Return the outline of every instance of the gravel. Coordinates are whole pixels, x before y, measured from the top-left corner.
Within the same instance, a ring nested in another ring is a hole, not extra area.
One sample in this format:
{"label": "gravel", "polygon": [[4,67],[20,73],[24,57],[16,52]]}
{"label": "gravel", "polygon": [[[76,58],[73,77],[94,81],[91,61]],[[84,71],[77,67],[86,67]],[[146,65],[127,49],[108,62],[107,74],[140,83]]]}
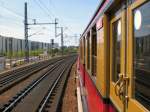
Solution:
{"label": "gravel", "polygon": [[78,108],[77,109],[77,104],[76,89],[76,79],[75,81],[76,73],[75,75],[76,68],[76,64],[74,64],[70,73],[70,74],[67,84],[66,88],[62,102],[61,112],[77,112]]}

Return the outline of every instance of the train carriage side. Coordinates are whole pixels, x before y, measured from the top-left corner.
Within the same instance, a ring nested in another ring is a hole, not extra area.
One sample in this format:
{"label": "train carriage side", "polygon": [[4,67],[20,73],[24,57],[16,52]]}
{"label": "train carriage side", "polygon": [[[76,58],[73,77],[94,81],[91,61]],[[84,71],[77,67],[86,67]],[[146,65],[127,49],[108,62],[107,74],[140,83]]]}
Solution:
{"label": "train carriage side", "polygon": [[80,45],[79,68],[82,79],[82,82],[85,88],[85,92],[89,111],[92,112],[111,112],[116,111],[133,112],[131,111],[141,112],[150,111],[150,98],[149,94],[150,76],[150,40],[149,36],[150,26],[149,28],[150,22],[149,23],[150,14],[148,11],[150,8],[150,0],[123,0],[125,1],[117,0],[107,0],[102,2],[93,17],[83,34],[80,40]]}
{"label": "train carriage side", "polygon": [[[107,29],[107,23],[104,23],[105,19],[107,19],[108,18],[103,15],[97,18],[98,21],[91,21],[92,23],[82,36],[82,37],[80,40],[80,63],[80,67],[83,83],[86,89],[87,99],[89,111],[92,112],[112,111],[115,111],[115,107],[114,109],[113,106],[108,104],[109,98],[109,83],[108,85],[109,78],[107,74],[109,73],[109,65],[108,67],[109,61],[109,54],[108,45],[110,44],[107,44],[108,40],[107,37],[108,34],[106,33],[104,28],[106,27]],[[105,1],[101,6],[102,8],[106,7],[106,6],[109,1]],[[99,9],[98,13],[99,12],[104,11],[101,9]],[[97,17],[97,15],[94,16]]]}

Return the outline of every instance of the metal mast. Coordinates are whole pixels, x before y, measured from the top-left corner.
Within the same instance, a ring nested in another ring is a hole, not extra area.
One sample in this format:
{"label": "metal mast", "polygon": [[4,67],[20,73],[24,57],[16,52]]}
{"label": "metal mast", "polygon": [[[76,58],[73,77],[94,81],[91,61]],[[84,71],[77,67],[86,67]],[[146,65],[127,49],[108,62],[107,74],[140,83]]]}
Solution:
{"label": "metal mast", "polygon": [[26,62],[29,62],[29,50],[28,37],[28,23],[27,10],[27,2],[25,2],[25,5],[24,9],[25,7],[24,11],[25,9],[24,16],[24,29],[25,43],[25,56]]}

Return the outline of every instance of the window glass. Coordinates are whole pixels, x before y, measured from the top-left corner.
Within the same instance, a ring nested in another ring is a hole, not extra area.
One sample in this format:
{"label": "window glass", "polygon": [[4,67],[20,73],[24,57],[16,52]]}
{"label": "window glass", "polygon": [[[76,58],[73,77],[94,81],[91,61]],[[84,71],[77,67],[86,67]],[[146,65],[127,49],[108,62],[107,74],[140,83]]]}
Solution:
{"label": "window glass", "polygon": [[120,49],[121,35],[121,20],[116,21],[114,24],[113,22],[113,27],[112,31],[113,33],[112,34],[113,38],[112,36],[113,40],[113,50],[114,50],[112,54],[113,60],[112,59],[113,63],[112,70],[113,70],[114,76],[112,76],[112,81],[116,82],[118,80],[120,71]]}
{"label": "window glass", "polygon": [[139,7],[133,12],[134,14],[134,35],[135,45],[134,49],[135,49],[134,61],[135,79],[135,99],[141,103],[143,105],[149,110],[150,110],[150,88],[149,90],[150,84],[150,11],[149,13],[150,6],[150,2],[148,2],[143,5]]}
{"label": "window glass", "polygon": [[95,76],[96,76],[96,71],[97,65],[96,61],[97,63],[97,36],[96,25],[92,30],[92,40],[91,38],[92,42],[91,46],[92,44],[92,50],[91,48],[92,52],[92,75]]}
{"label": "window glass", "polygon": [[88,33],[87,42],[87,68],[90,69],[90,37]]}

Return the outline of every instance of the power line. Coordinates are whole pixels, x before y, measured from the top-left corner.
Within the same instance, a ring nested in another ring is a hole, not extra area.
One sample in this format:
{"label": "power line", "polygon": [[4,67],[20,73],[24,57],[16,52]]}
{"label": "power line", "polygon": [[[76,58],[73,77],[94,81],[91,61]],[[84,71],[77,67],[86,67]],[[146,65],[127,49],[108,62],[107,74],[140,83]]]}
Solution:
{"label": "power line", "polygon": [[[42,7],[43,5],[45,11],[49,12],[49,10],[45,4],[40,0],[38,0],[41,6]],[[68,30],[73,33],[71,29],[69,28]],[[53,4],[52,1],[53,0],[51,0],[51,4]],[[64,25],[64,22],[62,20],[61,18],[61,20],[63,23]],[[57,15],[60,19],[61,17]],[[54,16],[56,17],[55,14]],[[50,2],[50,1],[49,0],[49,2]],[[50,5],[50,4],[49,3],[49,5]],[[52,12],[51,11],[51,13],[52,13]],[[49,14],[48,13],[48,15],[49,15]],[[62,43],[62,42],[61,41],[61,43]],[[63,51],[63,50],[62,49],[62,51]],[[42,8],[42,9],[43,9],[43,8]]]}
{"label": "power line", "polygon": [[1,6],[0,4],[1,7],[14,14],[19,17],[23,18],[23,15],[20,14],[4,6]]}
{"label": "power line", "polygon": [[21,22],[15,21],[14,19],[10,18],[9,18],[2,16],[0,19],[6,21],[7,19],[7,23],[9,21],[11,23],[21,27],[23,26],[23,21],[21,25]]}
{"label": "power line", "polygon": [[49,8],[51,5],[52,1],[50,0],[49,1]]}
{"label": "power line", "polygon": [[45,8],[49,14],[53,14],[51,15],[55,16],[50,10],[47,6],[47,5],[44,4],[45,3],[40,0],[38,0],[41,4],[41,6],[42,4],[44,9]]}
{"label": "power line", "polygon": [[40,0],[38,0],[39,2],[43,7],[44,9],[45,7],[45,10],[49,11],[49,10],[45,4]]}
{"label": "power line", "polygon": [[34,1],[38,6],[46,15],[48,18],[52,20],[52,18],[51,17],[45,9],[46,8],[43,8],[39,2],[40,1],[35,0]]}
{"label": "power line", "polygon": [[[0,7],[4,8],[5,9],[9,12],[23,19],[24,17],[25,16],[21,14],[11,9],[10,9],[3,5],[0,5]],[[32,18],[27,18],[30,19],[34,19]]]}
{"label": "power line", "polygon": [[[39,2],[38,2],[38,5],[43,9],[45,10],[45,14],[46,12],[50,12],[50,11],[47,7],[41,0],[38,0]],[[64,22],[62,21],[62,18],[59,15],[57,15],[59,18],[61,18],[61,22],[64,24]],[[49,0],[49,5],[51,1],[51,4],[53,4],[52,0]],[[53,16],[56,17],[56,15],[53,14],[51,10],[51,13]],[[74,33],[71,31],[71,29],[69,29],[70,30],[70,32]],[[48,15],[50,16],[49,14]],[[42,4],[40,5],[40,4]],[[41,6],[41,5],[43,5]],[[36,1],[37,2],[37,1]],[[42,7],[43,6],[43,7]]]}
{"label": "power line", "polygon": [[52,6],[55,10],[56,8],[52,0],[49,0],[49,7],[51,7]]}
{"label": "power line", "polygon": [[[53,6],[54,10],[55,9],[57,8],[52,4],[54,4],[52,0],[49,0],[49,5]],[[57,14],[58,18],[60,18],[61,19],[61,23],[65,24],[62,18]],[[75,33],[70,29],[69,28],[70,32]],[[53,14],[55,17],[57,16]],[[50,3],[51,3],[51,4],[50,5]],[[52,13],[52,12],[51,11],[51,13]],[[63,24],[63,26],[64,26],[64,25]]]}

